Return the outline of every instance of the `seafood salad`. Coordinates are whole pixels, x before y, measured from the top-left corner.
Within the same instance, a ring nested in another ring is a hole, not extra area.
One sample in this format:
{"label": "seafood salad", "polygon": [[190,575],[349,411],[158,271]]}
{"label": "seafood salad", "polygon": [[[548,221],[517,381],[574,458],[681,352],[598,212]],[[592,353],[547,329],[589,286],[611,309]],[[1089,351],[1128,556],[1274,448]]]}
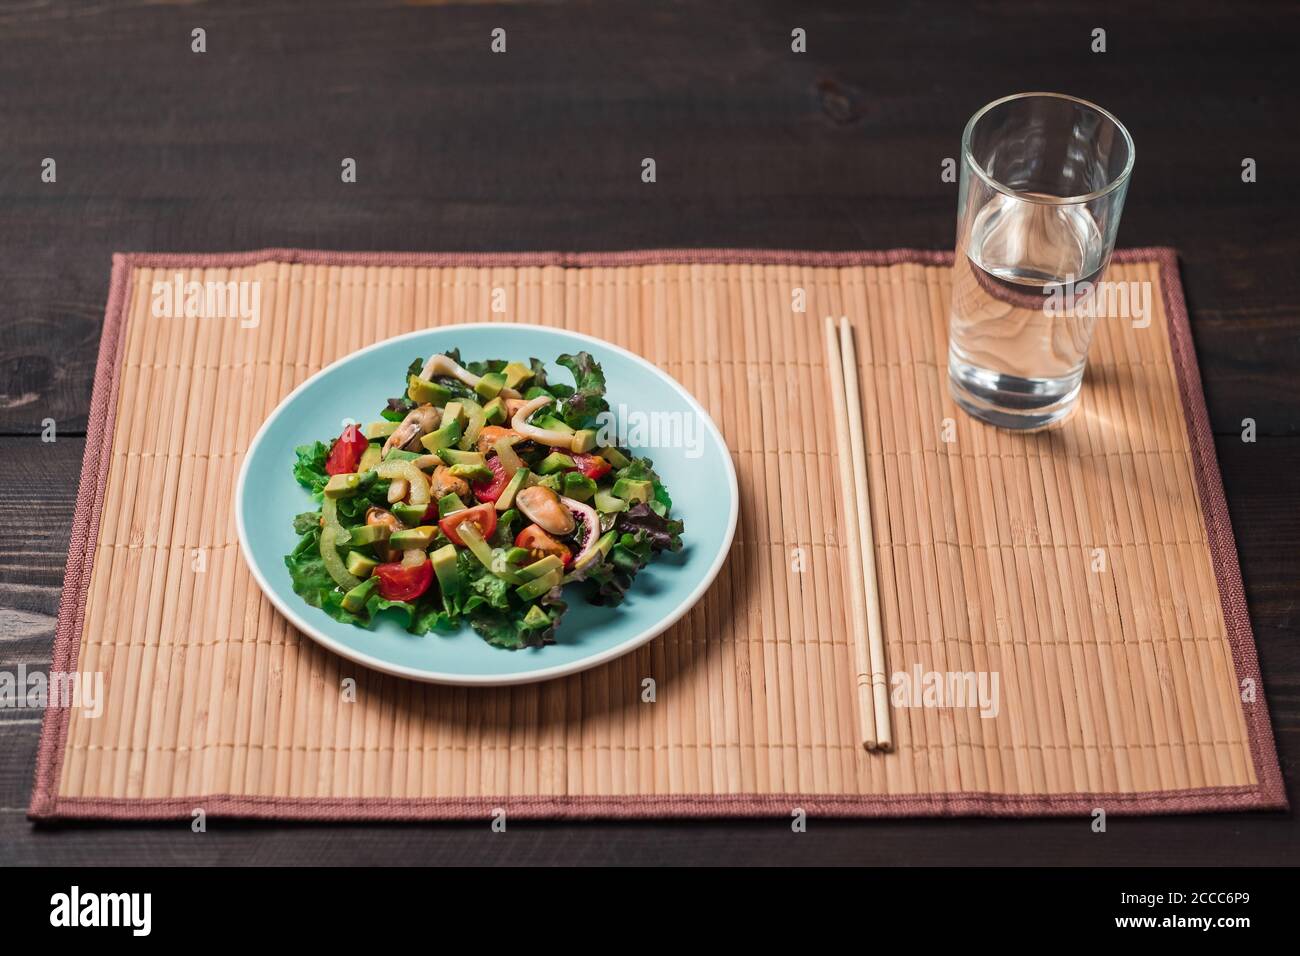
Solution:
{"label": "seafood salad", "polygon": [[292,519],[299,543],[285,559],[297,595],[338,620],[372,628],[379,615],[392,615],[414,634],[455,631],[465,621],[493,647],[516,649],[553,644],[571,592],[597,605],[619,604],[640,570],[660,554],[682,549],[683,522],[672,517],[672,499],[649,460],[606,442],[601,424],[608,416],[603,369],[589,352],[559,355],[554,363],[571,373],[574,385],[552,381],[544,364],[497,359],[465,363],[456,350],[411,362],[400,392],[366,425],[347,424],[335,438],[296,447],[293,474],[319,504]]}

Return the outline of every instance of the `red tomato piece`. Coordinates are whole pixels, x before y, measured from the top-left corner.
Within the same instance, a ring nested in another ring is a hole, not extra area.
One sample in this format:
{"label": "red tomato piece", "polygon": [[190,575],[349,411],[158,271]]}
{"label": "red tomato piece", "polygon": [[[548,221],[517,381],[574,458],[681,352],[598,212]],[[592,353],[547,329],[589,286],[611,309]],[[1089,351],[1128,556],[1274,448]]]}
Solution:
{"label": "red tomato piece", "polygon": [[592,454],[575,453],[571,455],[579,471],[585,476],[593,480],[597,480],[611,471],[613,465],[601,456]]}
{"label": "red tomato piece", "polygon": [[534,523],[523,529],[516,537],[515,546],[531,551],[534,560],[540,560],[545,557],[553,555],[561,559],[566,568],[572,563],[573,557],[570,549]]}
{"label": "red tomato piece", "polygon": [[462,547],[467,546],[456,529],[463,523],[470,522],[476,526],[484,539],[490,538],[497,528],[497,516],[493,504],[481,504],[474,507],[453,513],[439,521],[439,527],[452,543]]}
{"label": "red tomato piece", "polygon": [[426,560],[420,564],[412,566],[397,562],[381,564],[376,567],[373,572],[378,581],[378,591],[385,600],[402,601],[411,601],[423,594],[428,588],[434,576],[432,561]]}
{"label": "red tomato piece", "polygon": [[473,493],[480,502],[496,502],[500,497],[509,481],[504,468],[497,456],[487,459],[487,465],[494,475],[493,480],[472,484]]}
{"label": "red tomato piece", "polygon": [[369,442],[354,423],[345,427],[342,433],[332,446],[325,466],[326,472],[330,475],[354,473]]}

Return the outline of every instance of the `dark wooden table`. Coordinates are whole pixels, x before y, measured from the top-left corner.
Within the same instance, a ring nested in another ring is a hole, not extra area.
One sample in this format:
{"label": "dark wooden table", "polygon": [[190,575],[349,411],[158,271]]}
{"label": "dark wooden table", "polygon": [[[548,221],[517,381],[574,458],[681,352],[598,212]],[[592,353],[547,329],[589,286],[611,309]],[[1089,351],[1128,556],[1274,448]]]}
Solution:
{"label": "dark wooden table", "polygon": [[[963,123],[978,106],[1005,93],[1036,88],[1072,92],[1111,107],[1130,127],[1139,150],[1120,244],[1177,246],[1284,773],[1293,782],[1300,754],[1300,241],[1297,42],[1300,9],[1214,2],[1095,4],[822,5],[726,2],[408,6],[354,2],[193,7],[49,3],[0,9],[0,575],[0,668],[48,665],[112,251],[221,251],[273,246],[392,250],[589,250],[662,246],[763,246],[820,249],[949,248],[954,238],[955,186],[940,179],[942,159],[956,156]],[[1300,833],[1291,814],[1116,819],[1099,835],[1084,820],[812,822],[807,834],[791,834],[787,821],[559,825],[513,824],[504,836],[480,826],[309,826],[215,822],[200,836],[187,825],[33,827],[26,819],[40,721],[31,711],[0,711],[0,863],[1209,863],[1295,863]],[[507,53],[489,52],[493,28],[506,29]],[[642,158],[656,159],[658,182],[641,183]],[[340,182],[344,157],[357,160],[357,183]],[[791,52],[792,29],[807,30],[807,53]],[[191,52],[191,30],[205,28],[207,53]],[[1242,182],[1242,159],[1257,160],[1258,182]],[[1106,29],[1106,53],[1090,52],[1096,27]],[[57,182],[41,182],[44,158],[55,159]],[[1244,418],[1256,421],[1257,440],[1242,442]],[[57,441],[40,440],[45,421],[55,422]]]}

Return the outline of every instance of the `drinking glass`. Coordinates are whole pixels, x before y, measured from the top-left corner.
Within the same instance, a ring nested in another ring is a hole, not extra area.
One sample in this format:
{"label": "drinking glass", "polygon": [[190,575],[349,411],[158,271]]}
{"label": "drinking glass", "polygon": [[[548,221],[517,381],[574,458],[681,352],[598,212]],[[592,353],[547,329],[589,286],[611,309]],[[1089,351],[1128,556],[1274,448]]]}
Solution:
{"label": "drinking glass", "polygon": [[968,413],[990,424],[1011,429],[1040,428],[1066,418],[1076,405],[1097,313],[1096,300],[1114,245],[1134,158],[1134,146],[1128,131],[1111,113],[1087,101],[1060,94],[1034,92],[1008,96],[986,105],[968,121],[963,136],[949,342],[949,383],[954,400]]}

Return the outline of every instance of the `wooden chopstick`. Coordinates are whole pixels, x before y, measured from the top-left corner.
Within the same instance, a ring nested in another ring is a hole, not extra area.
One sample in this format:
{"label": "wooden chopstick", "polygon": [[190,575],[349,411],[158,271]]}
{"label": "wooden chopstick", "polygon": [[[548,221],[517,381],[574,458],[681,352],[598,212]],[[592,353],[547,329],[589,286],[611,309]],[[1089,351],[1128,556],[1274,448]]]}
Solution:
{"label": "wooden chopstick", "polygon": [[827,316],[825,322],[825,341],[828,371],[831,379],[833,416],[836,423],[840,485],[845,532],[847,537],[853,638],[857,673],[856,678],[860,740],[867,750],[875,749],[878,742],[868,630],[867,600],[865,592],[860,530],[857,525],[857,483],[852,475],[853,462],[850,454],[845,454],[845,449],[851,449],[852,443],[847,407],[843,361],[833,318]]}
{"label": "wooden chopstick", "polygon": [[892,738],[888,696],[889,692],[879,602],[869,494],[869,484],[859,392],[856,350],[853,331],[846,317],[842,317],[840,325],[840,348],[853,463],[852,474],[855,480],[856,514],[861,554],[861,566],[866,603],[866,619],[871,683],[877,746],[885,751],[892,748]]}

